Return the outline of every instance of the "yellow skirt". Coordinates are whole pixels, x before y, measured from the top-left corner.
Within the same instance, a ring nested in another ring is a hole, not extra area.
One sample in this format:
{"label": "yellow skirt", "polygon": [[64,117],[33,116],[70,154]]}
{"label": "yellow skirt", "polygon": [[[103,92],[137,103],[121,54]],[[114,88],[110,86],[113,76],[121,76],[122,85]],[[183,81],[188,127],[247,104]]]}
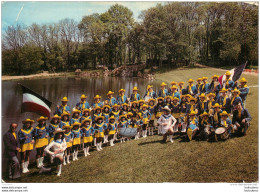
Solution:
{"label": "yellow skirt", "polygon": [[154,120],[155,118],[155,114],[152,114],[151,120]]}
{"label": "yellow skirt", "polygon": [[48,139],[47,138],[43,138],[41,139],[36,139],[35,146],[35,148],[41,148],[47,145],[48,145]]}
{"label": "yellow skirt", "polygon": [[97,138],[101,137],[102,139],[104,136],[104,132],[98,132],[100,133],[95,133],[95,137]]}
{"label": "yellow skirt", "polygon": [[74,138],[73,141],[73,145],[80,145],[81,143],[81,142],[80,138]]}
{"label": "yellow skirt", "polygon": [[22,144],[21,147],[21,152],[23,152],[28,151],[33,149],[33,144],[32,143],[28,143],[26,144]]}
{"label": "yellow skirt", "polygon": [[156,114],[156,118],[160,118],[160,116],[164,113],[162,112],[157,112]]}
{"label": "yellow skirt", "polygon": [[116,131],[117,130],[110,130],[109,133],[109,135],[114,135]]}
{"label": "yellow skirt", "polygon": [[83,137],[83,141],[84,143],[88,143],[93,141],[93,137],[91,136],[87,137]]}
{"label": "yellow skirt", "polygon": [[66,142],[67,146],[67,148],[72,147],[72,142]]}
{"label": "yellow skirt", "polygon": [[143,118],[143,124],[148,124],[148,118]]}
{"label": "yellow skirt", "polygon": [[54,139],[55,138],[50,138],[49,143],[51,143]]}
{"label": "yellow skirt", "polygon": [[180,117],[180,113],[172,113],[172,116],[177,119],[178,118]]}

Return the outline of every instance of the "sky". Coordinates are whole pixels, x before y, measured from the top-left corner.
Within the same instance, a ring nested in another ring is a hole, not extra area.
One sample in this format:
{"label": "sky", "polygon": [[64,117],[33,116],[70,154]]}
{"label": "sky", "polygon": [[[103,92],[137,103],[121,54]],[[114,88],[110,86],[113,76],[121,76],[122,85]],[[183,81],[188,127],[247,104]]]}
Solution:
{"label": "sky", "polygon": [[108,10],[110,6],[116,3],[120,4],[129,8],[134,14],[134,18],[138,21],[138,17],[142,10],[144,10],[154,6],[160,2],[153,1],[149,2],[125,1],[107,1],[103,2],[99,1],[93,2],[95,1],[89,2],[85,1],[79,2],[45,2],[35,1],[31,2],[27,1],[20,1],[16,2],[6,1],[2,1],[1,11],[2,17],[2,24],[1,28],[3,33],[7,28],[9,26],[16,25],[17,23],[21,23],[27,26],[31,25],[32,23],[43,24],[55,23],[61,20],[66,18],[70,18],[75,20],[79,22],[83,16],[88,15],[95,13],[103,13]]}

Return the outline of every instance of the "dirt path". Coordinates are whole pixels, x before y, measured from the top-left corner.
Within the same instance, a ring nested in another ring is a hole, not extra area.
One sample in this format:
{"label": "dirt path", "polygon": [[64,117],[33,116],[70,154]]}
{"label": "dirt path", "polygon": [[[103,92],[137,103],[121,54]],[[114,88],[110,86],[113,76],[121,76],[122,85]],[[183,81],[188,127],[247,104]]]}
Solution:
{"label": "dirt path", "polygon": [[[196,63],[195,66],[201,67],[204,68],[205,67],[214,69],[220,71],[226,71],[228,70],[213,67],[208,66]],[[243,74],[249,75],[258,76],[258,73],[252,72],[247,72],[243,71]]]}
{"label": "dirt path", "polygon": [[52,74],[46,73],[40,73],[38,74],[27,75],[21,76],[2,76],[2,81],[9,80],[21,80],[32,79],[43,78],[58,77],[63,76],[67,76],[70,74],[66,73],[50,73]]}

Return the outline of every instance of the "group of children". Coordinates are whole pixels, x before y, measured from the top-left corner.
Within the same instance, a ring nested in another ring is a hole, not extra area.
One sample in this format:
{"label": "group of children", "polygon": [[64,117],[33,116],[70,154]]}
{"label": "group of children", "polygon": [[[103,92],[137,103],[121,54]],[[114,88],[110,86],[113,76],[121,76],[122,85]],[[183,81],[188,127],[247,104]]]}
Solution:
{"label": "group of children", "polygon": [[62,104],[57,106],[54,116],[50,119],[50,124],[46,126],[47,117],[41,117],[37,120],[38,124],[35,128],[31,127],[34,121],[30,119],[23,120],[23,128],[19,131],[18,136],[21,146],[22,173],[29,172],[28,168],[30,152],[35,147],[37,152],[36,157],[37,167],[43,169],[44,151],[51,155],[50,162],[56,161],[59,176],[61,173],[61,164],[65,165],[70,163],[70,157],[72,154],[72,161],[78,160],[78,151],[83,148],[85,158],[89,155],[90,147],[95,146],[97,151],[101,151],[103,144],[114,146],[114,142],[118,140],[122,142],[132,137],[126,137],[120,134],[120,128],[136,128],[138,133],[132,138],[137,139],[150,135],[154,135],[156,129],[158,135],[163,135],[163,141],[166,142],[168,134],[171,142],[174,134],[178,134],[188,141],[195,139],[212,141],[225,140],[236,134],[245,135],[251,119],[249,112],[245,107],[246,97],[248,93],[247,81],[244,77],[240,79],[240,85],[230,79],[230,73],[226,72],[226,79],[222,85],[218,80],[218,75],[213,75],[211,84],[207,82],[207,77],[198,78],[196,86],[193,79],[189,79],[186,89],[183,82],[171,82],[170,90],[166,88],[167,84],[163,82],[157,95],[150,84],[142,100],[136,86],[133,88],[133,92],[128,99],[124,89],[120,89],[117,98],[113,97],[114,92],[110,91],[107,93],[107,97],[103,102],[99,95],[94,96],[94,105],[90,106],[85,95],[81,95],[80,101],[72,110],[68,105],[68,100],[66,96],[62,100]]}

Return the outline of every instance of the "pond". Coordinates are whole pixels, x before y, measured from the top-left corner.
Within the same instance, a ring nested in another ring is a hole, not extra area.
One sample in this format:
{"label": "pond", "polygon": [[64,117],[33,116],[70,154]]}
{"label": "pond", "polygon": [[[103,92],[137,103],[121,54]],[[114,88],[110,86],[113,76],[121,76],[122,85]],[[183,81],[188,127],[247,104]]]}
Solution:
{"label": "pond", "polygon": [[[87,100],[91,105],[94,101],[93,97],[97,94],[101,95],[101,102],[107,97],[106,93],[110,90],[115,92],[115,98],[118,94],[118,90],[122,88],[126,90],[126,96],[129,97],[132,92],[133,87],[136,86],[138,87],[140,96],[143,97],[146,90],[147,85],[149,84],[153,85],[155,91],[158,93],[160,86],[158,81],[149,81],[144,79],[134,78],[110,77],[98,77],[94,78],[58,78],[38,79],[30,80],[8,81],[2,81],[2,136],[8,131],[10,123],[14,122],[18,123],[18,127],[17,132],[22,126],[22,121],[27,118],[35,120],[40,116],[33,113],[21,113],[22,95],[22,90],[18,83],[20,83],[25,86],[38,93],[53,103],[51,107],[52,113],[55,111],[56,104],[61,104],[61,99],[65,96],[67,96],[69,100],[68,105],[72,108],[80,101],[80,97],[83,93],[87,96]],[[3,168],[2,170],[5,171],[6,159],[4,159],[2,164]],[[35,153],[32,153],[31,158],[32,160],[35,156]],[[33,123],[34,127],[38,124],[37,123]],[[2,152],[5,150],[2,148]]]}

